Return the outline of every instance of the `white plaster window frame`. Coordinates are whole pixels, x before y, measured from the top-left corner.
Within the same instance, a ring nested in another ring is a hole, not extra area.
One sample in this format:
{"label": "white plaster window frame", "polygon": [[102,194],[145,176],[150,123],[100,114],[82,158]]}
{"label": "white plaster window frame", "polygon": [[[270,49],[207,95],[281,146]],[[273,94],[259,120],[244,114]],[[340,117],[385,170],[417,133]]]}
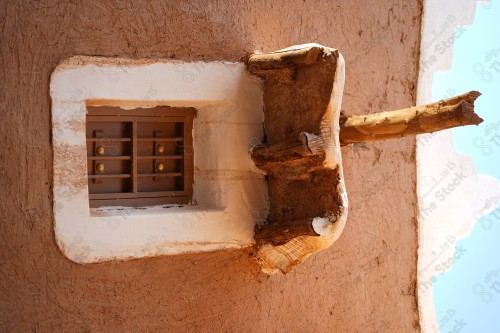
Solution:
{"label": "white plaster window frame", "polygon": [[[57,66],[51,76],[53,167],[54,228],[57,243],[64,255],[74,262],[87,263],[151,256],[247,247],[253,245],[255,224],[265,220],[267,213],[267,188],[263,175],[254,165],[248,153],[250,146],[259,142],[262,137],[263,108],[262,85],[260,80],[247,73],[243,63],[219,62],[141,61],[112,58],[77,56],[65,60]],[[85,127],[86,123],[86,109],[88,105],[101,106],[113,106],[129,109],[159,106],[192,107],[198,109],[193,125],[194,165],[193,205],[166,205],[146,207],[140,209],[123,207],[89,208]]]}

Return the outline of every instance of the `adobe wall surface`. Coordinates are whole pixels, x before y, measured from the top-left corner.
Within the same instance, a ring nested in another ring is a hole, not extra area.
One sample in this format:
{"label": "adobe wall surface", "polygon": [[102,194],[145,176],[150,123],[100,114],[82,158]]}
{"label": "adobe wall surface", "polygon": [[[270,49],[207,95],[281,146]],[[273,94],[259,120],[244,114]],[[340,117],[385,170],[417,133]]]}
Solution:
{"label": "adobe wall surface", "polygon": [[306,332],[406,332],[419,331],[416,291],[417,251],[415,139],[404,139],[342,148],[345,178],[350,204],[347,225],[339,240],[329,249],[314,256],[288,275],[265,276],[248,251],[234,250],[96,264],[78,265],[65,258],[55,244],[52,209],[52,160],[49,87],[50,73],[61,60],[72,55],[95,55],[131,58],[170,58],[188,60],[239,60],[244,54],[255,50],[270,51],[301,43],[314,42],[340,49],[346,61],[346,81],[343,103],[344,113],[351,114],[403,108],[415,103],[420,34],[421,6],[418,2],[386,1],[246,1],[222,1],[117,2],[109,1],[3,1],[0,5],[1,52],[0,83],[1,118],[0,187],[3,198],[0,202],[0,331],[78,332],[97,331]]}

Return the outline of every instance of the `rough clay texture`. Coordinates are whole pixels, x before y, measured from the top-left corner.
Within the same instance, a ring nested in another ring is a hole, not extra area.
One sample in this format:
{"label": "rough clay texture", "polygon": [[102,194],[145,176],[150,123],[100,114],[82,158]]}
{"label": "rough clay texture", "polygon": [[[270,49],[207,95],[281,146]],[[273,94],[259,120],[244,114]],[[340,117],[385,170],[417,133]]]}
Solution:
{"label": "rough clay texture", "polygon": [[61,254],[54,240],[51,191],[52,177],[52,156],[50,120],[49,77],[52,70],[65,57],[81,54],[138,58],[170,58],[192,60],[238,60],[247,52],[277,50],[291,45],[314,42],[340,49],[346,61],[346,82],[343,105],[346,114],[362,113],[403,108],[414,104],[420,34],[421,3],[414,1],[347,0],[343,1],[150,1],[6,1],[0,2],[1,62],[0,99],[1,103],[0,208],[0,330],[4,332],[87,332],[91,331],[200,332],[410,332],[419,330],[416,295],[417,241],[414,138],[342,147],[345,178],[350,204],[348,222],[341,237],[331,248],[315,255],[287,276],[265,276],[248,251],[228,251],[85,265],[73,264]]}
{"label": "rough clay texture", "polygon": [[[290,263],[283,272],[287,272],[318,250],[312,251],[314,242],[309,238],[306,245],[296,241],[284,245],[291,239],[308,235],[319,236],[314,230],[312,225],[314,217],[329,218],[331,224],[340,223],[342,208],[346,205],[338,191],[340,178],[339,165],[334,169],[329,166],[325,167],[325,153],[301,158],[287,156],[276,158],[269,162],[260,161],[255,164],[267,173],[270,206],[266,226],[258,226],[255,238],[259,247],[261,242],[283,246],[277,251],[279,257]],[[274,68],[256,70],[264,81],[264,127],[266,135],[266,144],[280,144],[284,142],[300,142],[299,137],[305,133],[318,136],[322,152],[333,137],[332,128],[332,116],[328,107],[331,97],[337,65],[338,53],[325,49],[311,48],[308,54],[316,54],[314,63],[307,65],[291,64],[283,68],[282,61]],[[253,66],[258,68],[259,62],[249,63],[249,71],[254,72]],[[273,258],[268,252],[265,256],[259,249],[257,257]],[[272,267],[274,259],[264,265]],[[325,241],[317,239],[318,246]],[[341,110],[335,109],[337,115]],[[264,162],[264,167],[258,165]]]}

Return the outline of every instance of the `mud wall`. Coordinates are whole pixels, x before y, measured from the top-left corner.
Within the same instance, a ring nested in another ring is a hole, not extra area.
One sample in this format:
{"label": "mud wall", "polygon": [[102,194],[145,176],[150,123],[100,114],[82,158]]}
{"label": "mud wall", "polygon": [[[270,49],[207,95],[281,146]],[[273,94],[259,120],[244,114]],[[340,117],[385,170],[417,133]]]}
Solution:
{"label": "mud wall", "polygon": [[132,58],[169,58],[191,60],[239,60],[245,53],[255,50],[271,51],[295,44],[314,42],[340,49],[346,61],[346,81],[343,109],[346,114],[363,113],[406,107],[414,103],[419,49],[421,6],[418,1],[242,1],[1,1],[0,7],[1,50],[0,85],[1,120],[0,125],[0,247],[0,330],[10,332],[164,331],[273,332],[419,332],[416,294],[417,242],[415,175],[415,140],[405,139],[342,148],[343,160],[350,207],[347,225],[339,241],[329,249],[313,257],[289,275],[269,277],[261,273],[248,251],[224,251],[99,264],[79,265],[69,261],[60,252],[54,240],[51,188],[52,184],[52,158],[50,118],[49,75],[58,62],[71,55],[96,55]]}

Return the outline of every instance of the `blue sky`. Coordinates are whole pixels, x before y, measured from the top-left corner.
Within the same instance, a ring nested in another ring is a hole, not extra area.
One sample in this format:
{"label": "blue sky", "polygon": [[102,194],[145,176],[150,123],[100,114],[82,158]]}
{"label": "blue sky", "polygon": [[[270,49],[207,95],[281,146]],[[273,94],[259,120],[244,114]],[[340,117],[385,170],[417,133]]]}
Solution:
{"label": "blue sky", "polygon": [[[473,157],[477,171],[500,179],[500,107],[494,102],[500,98],[500,1],[495,0],[487,4],[478,4],[473,26],[465,26],[466,31],[455,41],[452,67],[450,71],[435,74],[433,81],[433,100],[438,100],[444,96],[449,96],[449,91],[455,91],[454,95],[473,90],[478,90],[483,94],[476,102],[476,111],[485,121],[480,125],[453,129],[456,150]],[[438,276],[433,284],[435,303],[438,320],[442,323],[441,332],[500,333],[500,205],[495,211],[479,221],[469,237],[456,243],[460,254],[449,272]]]}

